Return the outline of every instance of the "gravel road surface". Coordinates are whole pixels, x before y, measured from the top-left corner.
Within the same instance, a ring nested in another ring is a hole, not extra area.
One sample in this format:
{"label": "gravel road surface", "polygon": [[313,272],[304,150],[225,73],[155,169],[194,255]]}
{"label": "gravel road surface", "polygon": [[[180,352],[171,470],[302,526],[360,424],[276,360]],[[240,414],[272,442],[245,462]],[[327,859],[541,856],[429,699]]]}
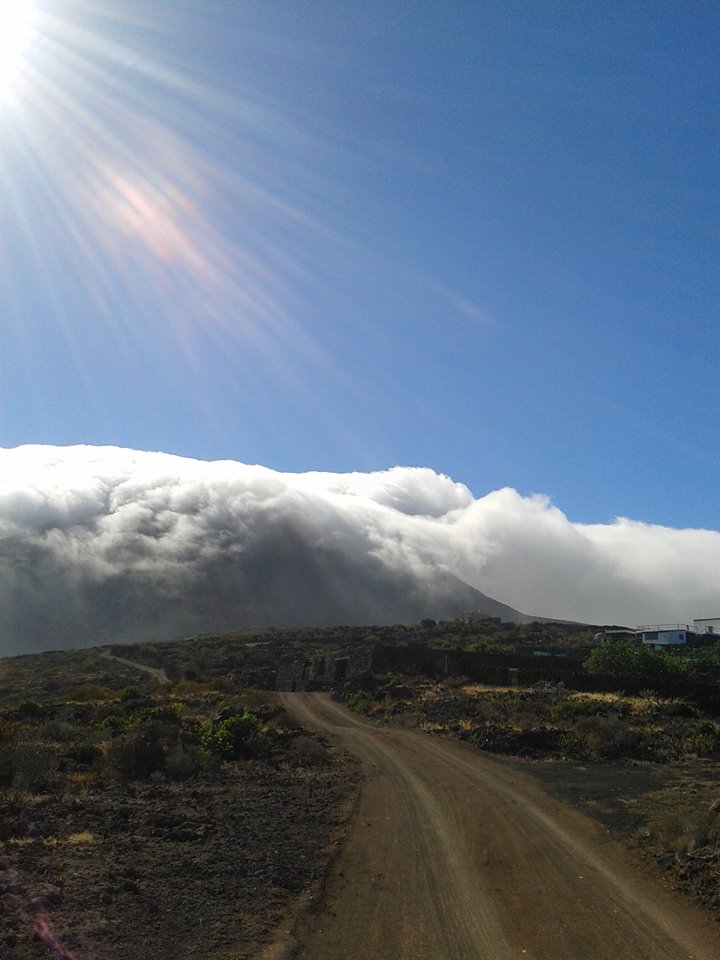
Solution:
{"label": "gravel road surface", "polygon": [[321,905],[298,925],[295,956],[301,960],[716,960],[720,955],[720,935],[712,922],[637,863],[598,826],[562,802],[548,796],[532,780],[502,762],[457,743],[406,730],[382,728],[356,716],[324,694],[281,694],[282,704],[303,726],[321,731],[361,759],[365,777],[358,808],[344,847],[332,867]]}

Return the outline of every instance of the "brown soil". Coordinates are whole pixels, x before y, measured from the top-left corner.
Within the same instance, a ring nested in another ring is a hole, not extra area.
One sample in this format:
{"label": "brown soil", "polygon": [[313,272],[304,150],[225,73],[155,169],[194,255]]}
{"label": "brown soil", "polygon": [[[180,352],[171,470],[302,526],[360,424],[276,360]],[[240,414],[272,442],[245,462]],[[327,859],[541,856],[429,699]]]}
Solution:
{"label": "brown soil", "polygon": [[354,797],[357,773],[354,763],[295,728],[274,739],[270,754],[258,759],[210,764],[189,778],[178,782],[160,774],[127,783],[101,771],[79,769],[32,789],[7,788],[0,792],[0,958],[4,960],[128,960],[186,957],[201,960],[243,960],[256,955],[277,938],[298,900],[317,889]]}
{"label": "brown soil", "polygon": [[[523,960],[711,960],[720,955],[718,930],[699,910],[673,894],[658,876],[636,864],[626,850],[611,840],[607,830],[539,787],[518,762],[489,757],[467,746],[410,731],[375,726],[320,695],[287,694],[282,701],[303,724],[330,734],[361,758],[366,776],[357,816],[343,852],[333,865],[322,906],[298,929],[296,950],[299,959],[473,960]],[[545,766],[545,780],[555,791],[564,778]],[[583,771],[576,767],[574,785],[577,802]],[[599,802],[588,789],[581,802]],[[573,777],[568,777],[564,791],[573,792]]]}

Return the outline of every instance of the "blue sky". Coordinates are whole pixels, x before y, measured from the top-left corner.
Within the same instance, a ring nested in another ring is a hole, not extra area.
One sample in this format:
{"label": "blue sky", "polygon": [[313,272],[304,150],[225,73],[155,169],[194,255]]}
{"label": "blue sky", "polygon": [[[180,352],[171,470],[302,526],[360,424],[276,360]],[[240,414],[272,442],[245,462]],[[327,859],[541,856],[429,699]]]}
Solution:
{"label": "blue sky", "polygon": [[717,492],[720,473],[718,295],[718,7],[710,3],[421,2],[230,2],[37,0],[33,37],[0,107],[0,325],[0,444],[112,444],[206,459],[230,458],[286,471],[368,471],[400,464],[431,467],[467,484],[477,496],[504,486],[548,495],[575,522],[605,522],[617,515],[678,527],[720,528]]}

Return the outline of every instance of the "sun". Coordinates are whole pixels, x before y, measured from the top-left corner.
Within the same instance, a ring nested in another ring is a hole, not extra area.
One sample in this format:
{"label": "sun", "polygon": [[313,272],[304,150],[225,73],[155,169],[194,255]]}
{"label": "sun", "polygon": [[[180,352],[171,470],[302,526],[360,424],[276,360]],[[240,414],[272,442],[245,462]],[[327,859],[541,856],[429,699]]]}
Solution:
{"label": "sun", "polygon": [[6,100],[22,66],[24,57],[32,37],[35,18],[35,6],[32,0],[0,0],[0,102]]}

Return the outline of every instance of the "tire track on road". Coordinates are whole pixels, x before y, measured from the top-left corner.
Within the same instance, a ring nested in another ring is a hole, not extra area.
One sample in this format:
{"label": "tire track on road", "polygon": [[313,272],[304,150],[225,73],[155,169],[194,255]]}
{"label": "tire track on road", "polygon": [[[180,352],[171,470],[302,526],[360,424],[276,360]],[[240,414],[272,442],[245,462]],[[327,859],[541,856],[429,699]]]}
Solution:
{"label": "tire track on road", "polygon": [[342,852],[333,865],[322,906],[298,927],[296,956],[302,960],[678,960],[716,960],[720,955],[720,936],[701,911],[671,894],[659,880],[648,876],[593,823],[562,802],[546,795],[530,778],[471,748],[411,731],[376,726],[357,717],[324,695],[280,694],[282,703],[303,725],[323,731],[362,760],[365,777],[357,813]]}

